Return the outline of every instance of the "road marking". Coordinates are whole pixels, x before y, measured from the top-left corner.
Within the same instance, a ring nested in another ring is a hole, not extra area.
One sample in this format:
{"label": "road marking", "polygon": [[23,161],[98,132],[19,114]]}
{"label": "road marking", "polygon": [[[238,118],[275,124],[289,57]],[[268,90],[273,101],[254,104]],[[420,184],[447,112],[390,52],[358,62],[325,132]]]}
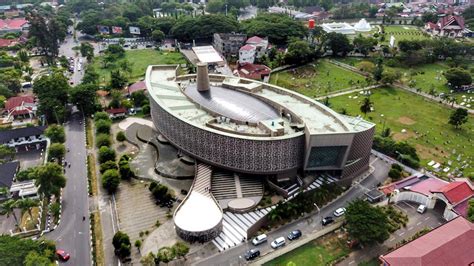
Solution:
{"label": "road marking", "polygon": [[409,227],[408,229],[410,232],[413,228],[414,227]]}
{"label": "road marking", "polygon": [[430,217],[426,217],[424,220],[426,221],[430,219]]}
{"label": "road marking", "polygon": [[419,226],[422,222],[419,222],[415,225]]}
{"label": "road marking", "polygon": [[353,261],[350,261],[349,264],[350,265],[354,263],[355,263],[354,259]]}
{"label": "road marking", "polygon": [[404,232],[403,232],[398,235],[401,236],[402,236],[406,233]]}
{"label": "road marking", "polygon": [[389,239],[389,242],[391,242],[395,240],[394,236],[393,238]]}

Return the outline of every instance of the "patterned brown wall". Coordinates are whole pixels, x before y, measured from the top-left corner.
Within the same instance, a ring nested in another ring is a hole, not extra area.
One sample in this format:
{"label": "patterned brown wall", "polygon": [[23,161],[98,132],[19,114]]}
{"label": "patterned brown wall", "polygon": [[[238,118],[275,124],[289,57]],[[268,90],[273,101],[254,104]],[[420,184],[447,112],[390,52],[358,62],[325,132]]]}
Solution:
{"label": "patterned brown wall", "polygon": [[243,139],[219,134],[202,129],[187,123],[177,118],[170,114],[159,105],[150,96],[152,119],[158,131],[162,134],[172,143],[179,148],[202,161],[216,166],[241,172],[260,174],[271,174],[282,173],[294,170],[302,167],[304,151],[304,134],[293,138],[278,140],[257,140]]}
{"label": "patterned brown wall", "polygon": [[355,163],[349,165],[344,168],[342,172],[341,179],[345,179],[348,180],[353,178],[365,171],[368,170],[373,139],[373,137],[375,130],[375,126],[365,131],[359,132],[355,134],[351,148],[348,156],[347,161],[354,160],[361,158],[360,160]]}

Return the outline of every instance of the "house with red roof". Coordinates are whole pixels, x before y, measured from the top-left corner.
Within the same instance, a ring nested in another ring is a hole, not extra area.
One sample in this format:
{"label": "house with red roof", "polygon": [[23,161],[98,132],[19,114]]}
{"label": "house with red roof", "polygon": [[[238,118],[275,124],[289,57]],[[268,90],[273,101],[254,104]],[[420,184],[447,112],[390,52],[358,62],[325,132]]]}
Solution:
{"label": "house with red roof", "polygon": [[252,45],[246,44],[239,49],[239,63],[240,65],[249,64],[253,64],[255,60],[256,56],[256,47]]}
{"label": "house with red roof", "polygon": [[106,112],[110,115],[108,116],[112,119],[120,118],[124,118],[127,114],[127,109],[122,107],[118,108],[114,108],[106,110]]}
{"label": "house with red roof", "polygon": [[264,55],[265,55],[269,47],[269,44],[268,39],[265,38],[261,38],[257,36],[253,36],[253,37],[248,38],[246,42],[247,45],[251,45],[255,47],[256,53],[256,58],[260,58]]}
{"label": "house with red roof", "polygon": [[127,87],[127,91],[130,96],[133,92],[140,91],[146,91],[146,85],[144,80],[136,82],[135,83]]}
{"label": "house with red roof", "polygon": [[270,75],[271,70],[270,68],[264,65],[258,64],[245,64],[240,66],[237,70],[240,77],[249,78],[247,79],[261,80],[266,76]]}
{"label": "house with red roof", "polygon": [[463,32],[465,29],[465,23],[463,17],[454,15],[446,15],[448,16],[441,17],[436,24],[429,21],[425,26],[426,31],[434,36],[448,37],[453,38],[463,37]]}
{"label": "house with red roof", "polygon": [[37,104],[33,96],[19,96],[15,97],[12,97],[7,100],[5,104],[5,112],[7,116],[7,121],[9,118],[18,119],[32,118],[36,116]]}
{"label": "house with red roof", "polygon": [[407,201],[413,202],[421,205],[425,205],[428,209],[440,209],[443,213],[443,218],[449,221],[459,216],[467,217],[468,200],[474,197],[474,185],[467,179],[460,179],[450,182],[434,177],[430,177],[422,174],[418,174],[379,188],[381,191],[390,196],[392,202]]}
{"label": "house with red roof", "polygon": [[14,46],[19,43],[19,39],[18,38],[10,39],[0,38],[0,47],[10,47]]}
{"label": "house with red roof", "polygon": [[0,34],[3,34],[11,32],[21,32],[28,31],[29,27],[29,25],[28,21],[24,18],[14,18],[12,19],[0,19]]}
{"label": "house with red roof", "polygon": [[473,265],[474,261],[474,224],[462,217],[457,217],[449,222],[438,227],[418,238],[384,255],[379,258],[383,265],[392,266],[435,266],[458,265]]}

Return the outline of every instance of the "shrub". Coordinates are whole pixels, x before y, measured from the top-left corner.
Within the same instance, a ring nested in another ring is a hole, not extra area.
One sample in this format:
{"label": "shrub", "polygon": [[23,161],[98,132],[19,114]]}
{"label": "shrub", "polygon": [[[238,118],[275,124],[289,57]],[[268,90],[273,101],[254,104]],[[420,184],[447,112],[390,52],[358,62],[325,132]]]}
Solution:
{"label": "shrub", "polygon": [[150,105],[146,104],[142,106],[142,111],[144,115],[149,115],[150,113]]}
{"label": "shrub", "polygon": [[116,155],[114,150],[108,147],[104,146],[101,146],[98,153],[98,157],[99,163],[104,163],[108,161],[115,161],[115,157]]}
{"label": "shrub", "polygon": [[119,169],[120,175],[122,179],[126,179],[128,180],[136,175],[134,173],[131,169],[129,163],[124,161],[120,161],[119,164]]}
{"label": "shrub", "polygon": [[104,112],[96,112],[94,115],[94,121],[104,120],[109,121],[110,121],[110,119],[108,113]]}
{"label": "shrub", "polygon": [[131,253],[131,245],[130,240],[128,235],[120,231],[116,232],[113,238],[113,243],[115,254],[122,259],[128,257]]}
{"label": "shrub", "polygon": [[401,175],[401,174],[400,170],[393,168],[389,170],[388,176],[393,180],[395,181],[400,179]]}
{"label": "shrub", "polygon": [[105,189],[110,193],[114,193],[117,189],[119,185],[120,181],[120,177],[118,171],[114,169],[110,169],[106,171],[105,171],[102,176],[102,184]]}
{"label": "shrub", "polygon": [[152,192],[154,189],[158,184],[158,183],[154,181],[150,183],[149,187],[149,191]]}
{"label": "shrub", "polygon": [[121,131],[117,133],[116,138],[117,141],[122,142],[126,140],[126,137],[123,131]]}
{"label": "shrub", "polygon": [[117,170],[118,169],[117,164],[113,161],[108,161],[106,162],[101,164],[100,167],[100,173],[103,173],[108,170],[113,169]]}
{"label": "shrub", "polygon": [[50,139],[52,143],[64,143],[65,141],[65,134],[64,129],[63,127],[59,125],[53,124],[54,125],[50,125],[45,131],[45,136],[49,138]]}
{"label": "shrub", "polygon": [[96,147],[99,148],[103,146],[107,146],[107,148],[111,144],[109,135],[101,133],[96,136]]}
{"label": "shrub", "polygon": [[111,122],[107,120],[99,120],[95,122],[96,132],[97,134],[101,133],[106,134],[110,134]]}

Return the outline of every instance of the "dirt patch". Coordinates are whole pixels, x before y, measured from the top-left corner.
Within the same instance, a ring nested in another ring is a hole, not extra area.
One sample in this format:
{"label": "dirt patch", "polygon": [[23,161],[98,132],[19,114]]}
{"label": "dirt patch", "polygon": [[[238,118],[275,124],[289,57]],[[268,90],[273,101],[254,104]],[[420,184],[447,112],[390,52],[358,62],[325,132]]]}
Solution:
{"label": "dirt patch", "polygon": [[416,121],[408,117],[404,116],[403,116],[399,118],[398,121],[399,122],[402,124],[407,125],[412,125],[416,123]]}
{"label": "dirt patch", "polygon": [[415,147],[420,158],[420,159],[429,160],[435,160],[440,161],[440,158],[447,158],[449,154],[445,151],[439,148],[438,149],[426,147],[426,146],[420,144],[416,144]]}
{"label": "dirt patch", "polygon": [[406,131],[405,133],[398,132],[393,134],[392,137],[395,141],[403,141],[417,136],[416,135],[414,132],[410,131]]}

